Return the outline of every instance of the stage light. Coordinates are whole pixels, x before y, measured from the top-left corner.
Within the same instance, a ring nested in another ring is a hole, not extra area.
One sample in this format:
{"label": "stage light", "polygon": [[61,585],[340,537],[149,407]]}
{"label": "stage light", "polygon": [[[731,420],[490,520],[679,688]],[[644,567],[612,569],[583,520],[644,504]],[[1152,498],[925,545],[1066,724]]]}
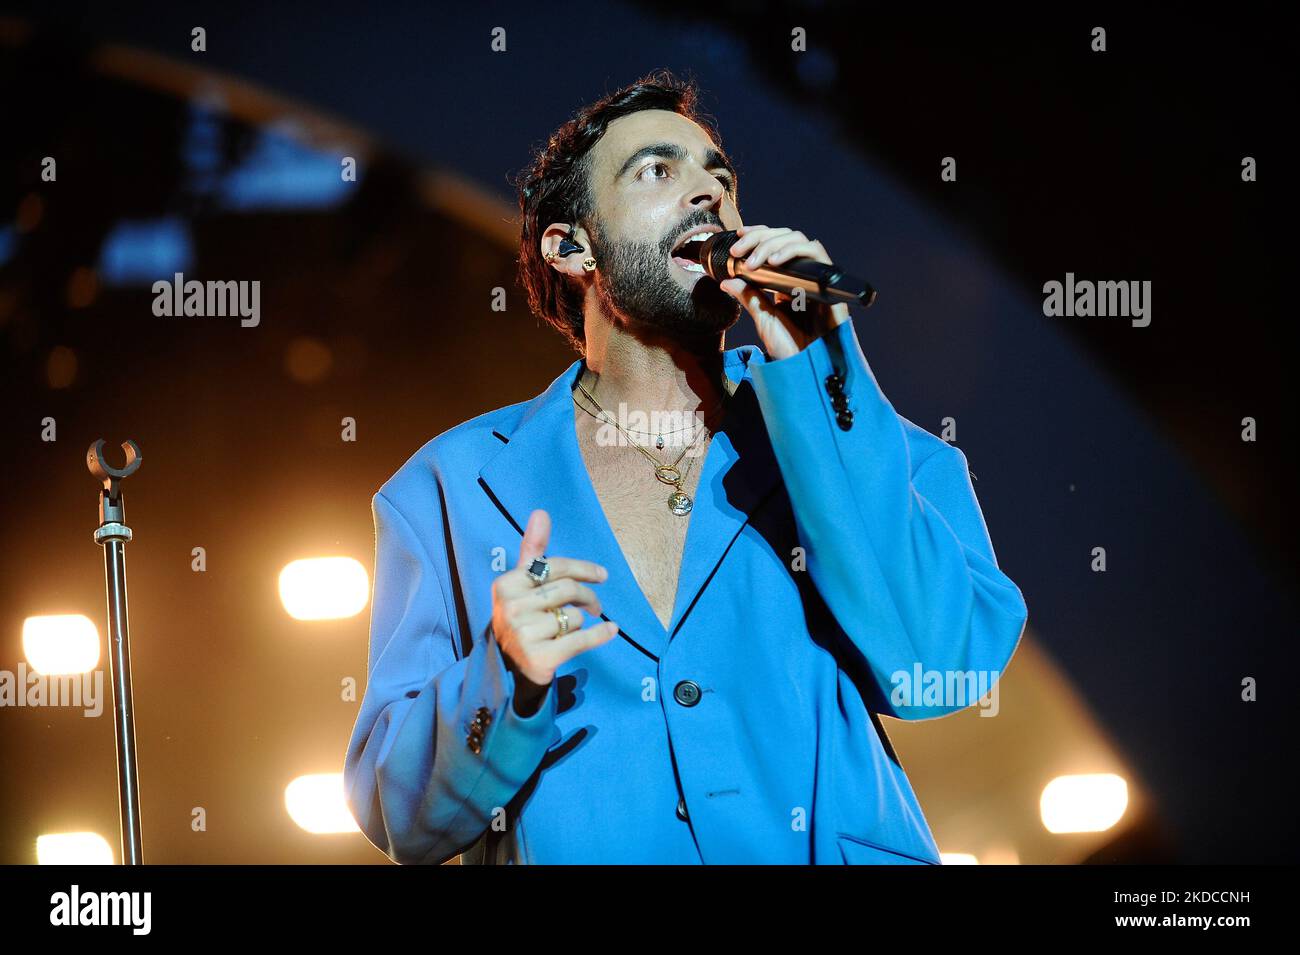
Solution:
{"label": "stage light", "polygon": [[1100,832],[1111,828],[1123,816],[1128,804],[1127,783],[1121,776],[1105,773],[1060,776],[1052,780],[1043,790],[1040,802],[1040,811],[1043,824],[1048,831],[1055,833]]}
{"label": "stage light", "polygon": [[337,619],[357,615],[366,606],[369,595],[369,582],[366,570],[357,560],[346,557],[324,557],[293,561],[284,567],[279,578],[279,589],[282,602],[287,612],[296,619],[305,620]]}
{"label": "stage light", "polygon": [[1015,849],[1004,846],[998,846],[984,850],[979,864],[986,865],[1016,865],[1020,864],[1019,854]]}
{"label": "stage light", "polygon": [[941,853],[941,860],[944,865],[976,865],[980,864],[978,859],[975,855],[967,853]]}
{"label": "stage light", "polygon": [[345,801],[342,773],[305,775],[296,778],[287,785],[285,791],[285,803],[289,815],[298,826],[308,832],[322,834],[357,832],[359,829]]}
{"label": "stage light", "polygon": [[23,649],[28,662],[34,670],[43,675],[73,674],[90,671],[97,666],[100,656],[100,637],[95,624],[86,616],[79,614],[31,616],[25,619],[23,626]]}
{"label": "stage light", "polygon": [[114,865],[113,849],[102,836],[93,832],[69,832],[38,836],[36,847],[38,865]]}

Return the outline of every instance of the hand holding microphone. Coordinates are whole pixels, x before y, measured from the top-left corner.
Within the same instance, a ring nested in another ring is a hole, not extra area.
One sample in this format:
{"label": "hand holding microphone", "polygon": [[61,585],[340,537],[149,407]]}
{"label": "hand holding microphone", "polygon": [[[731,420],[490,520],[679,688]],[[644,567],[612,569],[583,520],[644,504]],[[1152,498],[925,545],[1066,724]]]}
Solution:
{"label": "hand holding microphone", "polygon": [[[822,243],[807,238],[801,231],[757,225],[716,233],[700,243],[690,243],[675,254],[697,258],[705,273],[727,293],[738,300],[753,317],[762,343],[773,360],[791,356],[848,318],[848,302],[869,306],[875,299],[875,290],[866,282],[848,275],[832,263]],[[800,288],[811,305],[803,310],[793,309],[791,296]],[[760,288],[773,293],[773,299],[761,294]]]}

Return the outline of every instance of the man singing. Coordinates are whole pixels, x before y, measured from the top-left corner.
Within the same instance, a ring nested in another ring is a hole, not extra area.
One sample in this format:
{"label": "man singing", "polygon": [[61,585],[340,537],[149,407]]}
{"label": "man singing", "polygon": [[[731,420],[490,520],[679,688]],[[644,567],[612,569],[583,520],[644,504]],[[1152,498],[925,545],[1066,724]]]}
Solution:
{"label": "man singing", "polygon": [[[373,496],[377,546],[367,687],[345,760],[348,803],[367,838],[397,863],[560,863],[940,863],[935,840],[876,714],[916,721],[956,712],[976,699],[909,687],[916,674],[938,674],[941,691],[976,674],[995,682],[1013,654],[1028,615],[1020,590],[999,570],[961,451],[896,414],[873,377],[845,306],[793,300],[734,279],[715,284],[680,250],[698,235],[733,229],[741,236],[729,253],[756,265],[802,257],[831,262],[824,246],[793,229],[741,224],[735,172],[710,124],[697,113],[695,87],[661,72],[604,98],[559,128],[520,180],[521,234],[519,276],[533,310],[565,335],[581,356],[535,398],[475,417],[427,442]],[[725,335],[744,308],[763,345],[725,349]]]}

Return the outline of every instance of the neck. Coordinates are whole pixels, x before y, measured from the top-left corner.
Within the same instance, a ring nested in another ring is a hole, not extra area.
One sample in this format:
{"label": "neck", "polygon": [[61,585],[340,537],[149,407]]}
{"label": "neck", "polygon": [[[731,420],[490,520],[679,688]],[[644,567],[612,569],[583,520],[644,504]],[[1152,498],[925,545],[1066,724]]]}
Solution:
{"label": "neck", "polygon": [[723,361],[726,333],[719,333],[694,341],[686,342],[642,329],[632,330],[603,321],[587,323],[585,369],[579,381],[613,415],[621,402],[630,410],[691,415],[698,413],[709,416],[721,406],[733,386],[724,384]]}

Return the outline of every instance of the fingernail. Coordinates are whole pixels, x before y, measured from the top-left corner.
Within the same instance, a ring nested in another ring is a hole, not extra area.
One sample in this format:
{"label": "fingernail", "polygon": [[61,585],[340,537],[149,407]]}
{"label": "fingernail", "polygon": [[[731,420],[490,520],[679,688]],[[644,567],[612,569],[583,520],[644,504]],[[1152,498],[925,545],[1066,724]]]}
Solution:
{"label": "fingernail", "polygon": [[613,634],[617,634],[619,628],[617,623],[611,621],[608,625],[609,631]]}

